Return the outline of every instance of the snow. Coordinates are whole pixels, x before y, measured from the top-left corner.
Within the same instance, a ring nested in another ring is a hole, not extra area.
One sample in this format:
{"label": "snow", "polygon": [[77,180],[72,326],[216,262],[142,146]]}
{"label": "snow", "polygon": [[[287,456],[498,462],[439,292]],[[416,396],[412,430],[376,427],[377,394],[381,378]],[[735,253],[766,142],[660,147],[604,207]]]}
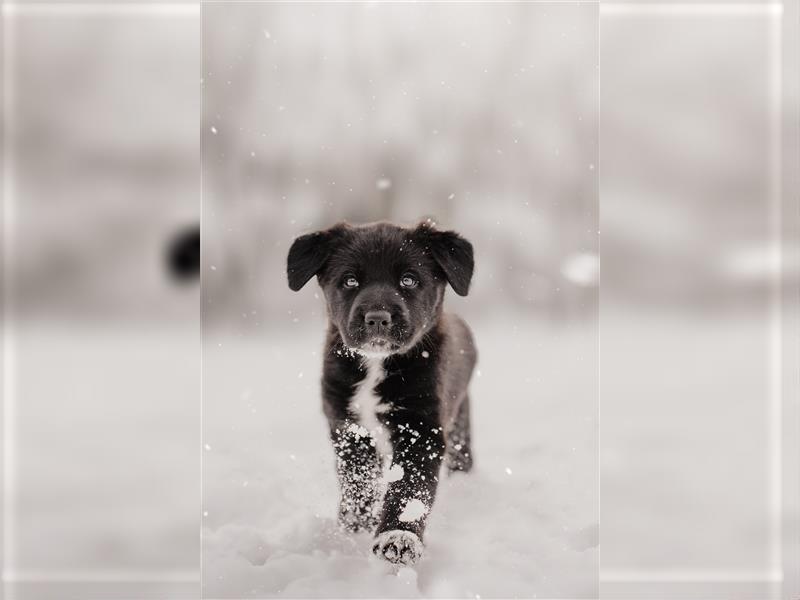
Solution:
{"label": "snow", "polygon": [[[168,327],[129,329],[17,325],[18,434],[16,528],[19,568],[60,570],[82,565],[102,572],[145,568],[148,572],[197,568],[199,518],[203,519],[205,597],[594,597],[598,541],[596,459],[602,467],[603,562],[607,570],[748,569],[767,563],[770,537],[765,481],[769,447],[765,415],[768,369],[764,315],[673,317],[628,310],[602,320],[602,443],[597,457],[596,416],[596,338],[588,331],[516,322],[469,319],[478,341],[481,373],[472,383],[476,468],[470,475],[444,476],[425,532],[425,556],[412,568],[396,568],[374,559],[370,535],[346,536],[336,528],[334,460],[318,398],[322,326],[319,322],[271,329],[263,339],[220,337],[207,328],[204,349],[204,440],[200,440],[197,331],[175,332]],[[800,521],[797,503],[784,505],[786,522]],[[203,459],[203,503],[200,507],[198,449]],[[164,588],[161,598],[198,597]],[[650,355],[641,352],[642,332],[647,332]]]}
{"label": "snow", "polygon": [[425,515],[428,511],[428,507],[419,499],[411,499],[406,504],[398,518],[402,522],[411,522],[416,521]]}
{"label": "snow", "polygon": [[404,470],[402,466],[398,464],[393,464],[388,470],[385,475],[384,478],[387,483],[398,481],[402,480],[405,475]]}
{"label": "snow", "polygon": [[348,428],[349,431],[359,438],[369,436],[369,431],[362,426],[356,423],[351,423]]}
{"label": "snow", "polygon": [[[481,377],[471,383],[475,466],[471,473],[441,474],[439,490],[428,520],[423,557],[410,570],[389,564],[373,556],[374,538],[369,533],[347,534],[338,528],[336,516],[338,494],[333,455],[319,397],[320,357],[324,323],[304,320],[302,325],[275,331],[262,340],[225,338],[220,349],[213,334],[206,334],[204,360],[204,436],[215,452],[204,454],[204,508],[210,515],[203,520],[204,590],[205,597],[399,597],[406,598],[549,597],[591,598],[597,595],[598,528],[597,477],[597,391],[594,327],[549,328],[535,322],[472,322],[480,353]],[[405,475],[396,464],[383,473],[387,483]],[[421,508],[415,502],[406,508],[410,518]],[[308,376],[298,380],[295,374],[302,369]],[[513,478],[505,472],[508,466],[515,468]],[[285,460],[290,451],[297,460]]]}

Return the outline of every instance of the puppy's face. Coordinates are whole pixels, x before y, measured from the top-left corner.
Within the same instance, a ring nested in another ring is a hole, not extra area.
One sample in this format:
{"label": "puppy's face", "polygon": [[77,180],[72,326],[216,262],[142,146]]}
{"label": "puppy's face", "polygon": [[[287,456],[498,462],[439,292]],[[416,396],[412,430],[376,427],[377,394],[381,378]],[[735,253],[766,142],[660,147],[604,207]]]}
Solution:
{"label": "puppy's face", "polygon": [[426,222],[414,228],[404,228],[384,223],[356,227],[344,224],[296,238],[289,252],[287,268],[290,288],[299,291],[312,276],[316,275],[325,295],[330,321],[336,326],[346,346],[365,354],[380,355],[405,352],[415,345],[436,320],[439,314],[446,282],[460,295],[467,295],[474,264],[471,244],[454,232],[436,230]]}

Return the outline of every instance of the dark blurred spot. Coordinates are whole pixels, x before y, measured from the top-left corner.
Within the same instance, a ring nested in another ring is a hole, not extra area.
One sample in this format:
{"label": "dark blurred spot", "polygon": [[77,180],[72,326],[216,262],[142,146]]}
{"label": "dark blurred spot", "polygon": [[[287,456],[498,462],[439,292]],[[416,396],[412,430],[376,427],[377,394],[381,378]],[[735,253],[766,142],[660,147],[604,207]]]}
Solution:
{"label": "dark blurred spot", "polygon": [[200,268],[200,230],[199,225],[193,225],[182,229],[172,238],[168,245],[166,257],[168,271],[173,279],[179,282],[189,282],[199,278]]}

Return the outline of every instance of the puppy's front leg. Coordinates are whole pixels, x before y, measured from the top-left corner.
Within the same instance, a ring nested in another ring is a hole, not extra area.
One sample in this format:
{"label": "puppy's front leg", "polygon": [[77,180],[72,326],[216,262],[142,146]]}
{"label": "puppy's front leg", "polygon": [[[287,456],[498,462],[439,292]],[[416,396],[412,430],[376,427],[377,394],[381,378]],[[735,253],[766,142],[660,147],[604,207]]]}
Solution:
{"label": "puppy's front leg", "polygon": [[373,551],[378,556],[393,563],[414,564],[422,554],[422,538],[428,515],[434,502],[445,445],[442,429],[437,419],[402,412],[395,415],[387,416],[386,423],[389,429],[393,448],[392,466],[389,471],[389,481],[384,500]]}
{"label": "puppy's front leg", "polygon": [[340,422],[331,426],[331,437],[336,455],[336,463],[341,495],[340,499],[339,522],[348,531],[373,530],[378,520],[374,511],[379,489],[380,463],[374,441],[364,429],[352,423]]}

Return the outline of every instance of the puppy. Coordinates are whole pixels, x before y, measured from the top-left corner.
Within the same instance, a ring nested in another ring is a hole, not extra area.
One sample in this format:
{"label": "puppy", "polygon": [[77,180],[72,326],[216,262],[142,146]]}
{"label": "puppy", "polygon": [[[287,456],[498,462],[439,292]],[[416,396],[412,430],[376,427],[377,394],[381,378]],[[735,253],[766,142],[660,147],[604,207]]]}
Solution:
{"label": "puppy", "polygon": [[329,321],[324,354],[322,398],[335,454],[341,493],[339,523],[349,531],[375,531],[374,554],[390,562],[411,565],[421,558],[426,521],[434,501],[442,462],[451,471],[469,471],[472,466],[468,385],[478,355],[469,328],[461,318],[442,311],[446,283],[461,297],[468,293],[474,266],[472,244],[453,231],[437,231],[429,221],[407,229],[387,223],[356,226],[344,224],[296,238],[288,254],[288,287],[298,292],[315,274],[324,293]]}

